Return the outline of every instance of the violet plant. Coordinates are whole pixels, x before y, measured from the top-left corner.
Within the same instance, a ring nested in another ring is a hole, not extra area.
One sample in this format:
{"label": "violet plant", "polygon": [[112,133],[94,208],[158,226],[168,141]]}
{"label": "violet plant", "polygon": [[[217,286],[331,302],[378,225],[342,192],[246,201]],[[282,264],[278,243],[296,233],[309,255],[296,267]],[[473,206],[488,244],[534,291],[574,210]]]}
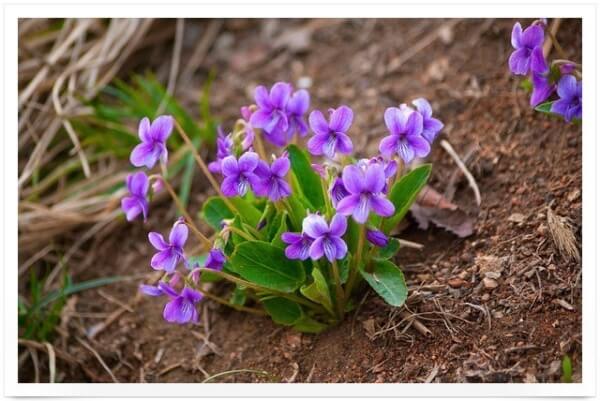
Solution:
{"label": "violet plant", "polygon": [[[530,104],[537,111],[562,117],[567,122],[580,122],[582,118],[582,72],[581,65],[569,60],[564,56],[563,51],[551,31],[546,32],[547,22],[544,18],[533,22],[530,26],[523,30],[519,22],[515,23],[511,36],[511,44],[515,50],[511,54],[508,61],[510,71],[514,74],[528,77],[523,82],[522,86],[531,91]],[[546,33],[552,41],[555,47],[562,57],[548,62],[544,53],[544,45]]]}
{"label": "violet plant", "polygon": [[[417,157],[425,157],[443,124],[432,116],[431,106],[424,98],[413,101],[414,108],[405,104],[387,109],[382,119],[390,132],[380,143],[380,154],[368,159],[354,159],[351,135],[354,112],[346,104],[329,110],[329,117],[316,109],[305,119],[311,102],[307,90],[294,91],[291,84],[278,82],[270,90],[260,85],[255,92],[256,105],[241,108],[242,116],[228,135],[219,130],[215,160],[207,165],[179,124],[171,116],[160,116],[153,122],[143,118],[139,128],[140,143],[133,151],[131,159],[134,166],[152,168],[157,162],[164,166],[168,156],[166,141],[174,128],[193,152],[197,163],[217,194],[205,200],[199,215],[214,232],[209,238],[201,232],[195,219],[183,207],[172,187],[160,172],[148,176],[140,171],[127,178],[129,193],[121,204],[128,220],[141,216],[146,220],[149,210],[148,194],[167,189],[182,215],[175,222],[166,238],[159,232],[150,232],[147,239],[156,252],[149,262],[151,268],[164,273],[157,285],[140,285],[140,291],[150,296],[166,298],[163,314],[165,321],[181,324],[198,322],[198,303],[205,297],[242,311],[270,316],[275,322],[305,332],[318,332],[338,322],[357,305],[356,297],[368,285],[389,304],[397,307],[404,304],[408,292],[402,271],[392,260],[402,243],[389,234],[407,212],[429,177],[432,165],[422,164],[411,170],[408,164]],[[209,283],[224,280],[232,283],[226,296],[209,290]],[[263,138],[271,144],[277,155],[268,156]],[[296,143],[309,134],[305,150]],[[198,241],[198,247],[190,247],[191,238]],[[221,176],[220,184],[213,174]]]}

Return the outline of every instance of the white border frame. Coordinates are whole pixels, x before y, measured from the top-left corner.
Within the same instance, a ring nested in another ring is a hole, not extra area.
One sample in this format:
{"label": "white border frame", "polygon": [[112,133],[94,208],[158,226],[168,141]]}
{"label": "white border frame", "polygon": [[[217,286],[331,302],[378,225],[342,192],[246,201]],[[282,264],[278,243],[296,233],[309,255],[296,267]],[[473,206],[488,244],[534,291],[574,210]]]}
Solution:
{"label": "white border frame", "polygon": [[[114,4],[110,0],[102,4],[6,4],[3,11],[4,40],[3,44],[4,66],[4,128],[3,142],[4,164],[2,186],[6,193],[2,198],[4,221],[3,253],[5,262],[3,266],[4,284],[4,330],[0,330],[4,338],[4,396],[111,396],[166,397],[201,395],[207,397],[309,397],[313,396],[344,397],[450,396],[455,397],[495,396],[499,397],[534,396],[594,396],[596,392],[596,368],[597,296],[593,288],[597,280],[596,265],[597,188],[598,166],[595,155],[600,154],[596,137],[597,127],[597,17],[598,9],[596,4],[488,4],[418,4],[408,5],[386,4],[313,4],[311,8],[304,4],[218,4],[178,4],[162,5],[142,3],[134,4]],[[17,170],[17,95],[17,19],[28,17],[133,17],[131,16],[168,18],[197,16],[202,18],[217,17],[345,17],[363,18],[382,17],[425,18],[479,17],[508,18],[568,17],[583,18],[583,62],[586,72],[586,82],[584,91],[583,150],[583,281],[583,382],[574,384],[292,384],[38,384],[18,383],[17,367],[17,257],[18,197],[16,192]]]}

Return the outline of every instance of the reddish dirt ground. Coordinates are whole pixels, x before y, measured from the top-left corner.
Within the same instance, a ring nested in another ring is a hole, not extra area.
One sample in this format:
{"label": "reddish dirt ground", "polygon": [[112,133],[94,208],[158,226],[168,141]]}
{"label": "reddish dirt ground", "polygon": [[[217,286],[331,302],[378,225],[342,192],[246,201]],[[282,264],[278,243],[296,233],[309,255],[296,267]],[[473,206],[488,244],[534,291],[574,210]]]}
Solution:
{"label": "reddish dirt ground", "polygon": [[[581,380],[581,263],[565,259],[554,245],[547,219],[547,208],[570,221],[579,245],[581,241],[582,138],[581,127],[532,111],[525,94],[507,68],[512,20],[443,20],[263,21],[226,21],[203,66],[217,69],[212,101],[213,110],[229,129],[241,106],[250,102],[249,92],[257,84],[311,77],[312,108],[322,109],[344,103],[353,107],[356,118],[350,133],[360,156],[374,155],[385,130],[382,119],[384,108],[422,96],[432,100],[434,113],[447,124],[442,134],[460,155],[475,149],[468,165],[480,188],[482,201],[479,209],[463,176],[459,174],[454,201],[476,220],[474,234],[464,240],[436,226],[421,231],[410,217],[400,237],[424,244],[424,250],[404,249],[397,255],[412,291],[405,309],[392,309],[371,292],[342,324],[318,335],[301,334],[275,325],[269,319],[236,312],[209,302],[202,305],[202,324],[196,327],[167,325],[161,318],[162,300],[135,297],[137,285],[150,277],[149,259],[153,251],[144,237],[149,230],[164,231],[174,216],[174,208],[156,207],[149,223],[125,226],[109,240],[88,249],[98,255],[93,267],[78,275],[81,280],[111,275],[133,276],[131,280],[101,288],[103,292],[132,305],[132,312],[124,311],[106,329],[89,342],[121,382],[197,382],[220,372],[243,369],[260,370],[267,374],[245,372],[226,374],[214,380],[226,382],[428,382],[559,382],[561,374],[560,362],[565,354],[573,360],[575,382]],[[78,294],[63,316],[62,331],[54,345],[79,360],[81,365],[58,364],[62,380],[67,382],[112,381],[92,353],[75,340],[119,308],[92,290]],[[431,186],[443,193],[457,166],[438,143],[429,159],[434,165]],[[557,37],[574,60],[581,60],[581,21],[565,20]],[[194,182],[194,208],[211,193],[203,179]],[[431,332],[420,331],[400,314],[407,309]],[[20,370],[21,380],[33,380],[29,361]],[[178,90],[197,92],[201,81]],[[307,35],[310,45],[302,45]]]}

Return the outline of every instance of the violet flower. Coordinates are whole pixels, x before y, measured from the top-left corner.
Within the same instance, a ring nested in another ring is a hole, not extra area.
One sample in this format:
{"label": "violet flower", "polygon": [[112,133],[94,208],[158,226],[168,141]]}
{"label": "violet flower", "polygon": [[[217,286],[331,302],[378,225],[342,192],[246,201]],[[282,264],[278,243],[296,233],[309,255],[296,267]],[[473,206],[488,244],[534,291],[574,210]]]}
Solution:
{"label": "violet flower", "polygon": [[285,254],[288,259],[294,259],[305,260],[310,257],[309,252],[310,247],[313,243],[314,239],[304,233],[284,232],[281,237],[282,241],[288,245],[285,250]]}
{"label": "violet flower", "polygon": [[300,137],[304,137],[308,132],[308,127],[304,118],[305,113],[309,110],[310,98],[308,91],[302,89],[295,92],[290,98],[286,106],[286,110],[288,119],[287,140],[292,140],[293,135],[297,133]]}
{"label": "violet flower", "polygon": [[168,273],[172,273],[175,269],[179,262],[185,260],[185,257],[183,248],[188,236],[188,229],[187,225],[179,220],[176,222],[171,230],[169,237],[169,242],[166,242],[161,234],[156,232],[150,232],[148,236],[150,243],[159,251],[151,258],[151,267],[156,270],[163,270]]}
{"label": "violet flower", "polygon": [[270,167],[267,162],[260,160],[256,168],[255,173],[260,179],[254,189],[257,195],[262,196],[268,196],[271,201],[277,201],[291,195],[291,189],[285,178],[290,168],[290,162],[286,151],[282,156],[274,160]]}
{"label": "violet flower", "polygon": [[249,119],[253,127],[260,128],[265,132],[265,137],[273,144],[279,146],[285,146],[287,137],[286,137],[289,124],[286,111],[286,107],[292,91],[290,83],[278,82],[271,89],[269,93],[264,86],[258,86],[255,90],[255,98],[258,108]]}
{"label": "violet flower", "polygon": [[382,193],[386,183],[384,169],[380,164],[371,164],[364,170],[355,165],[350,165],[345,167],[342,174],[342,178],[345,188],[351,194],[339,202],[336,208],[339,213],[346,216],[352,215],[355,221],[361,224],[366,222],[371,211],[380,216],[387,217],[393,215],[395,208],[393,204]]}
{"label": "violet flower", "polygon": [[130,161],[134,166],[139,167],[145,166],[150,169],[153,168],[157,161],[161,160],[162,163],[166,163],[168,154],[166,146],[166,141],[170,135],[173,127],[173,118],[170,116],[159,116],[151,124],[147,117],[143,118],[140,123],[138,129],[138,135],[142,142],[134,148],[130,156]]}
{"label": "violet flower", "polygon": [[339,214],[334,215],[329,226],[323,217],[317,214],[309,214],[303,221],[303,233],[314,239],[309,249],[309,255],[312,260],[317,260],[324,256],[332,263],[335,259],[343,259],[348,251],[347,246],[342,237],[346,231],[347,225],[346,219],[343,215]]}
{"label": "violet flower", "polygon": [[534,107],[538,105],[547,99],[553,94],[556,89],[556,85],[549,82],[547,75],[537,73],[533,73],[531,78],[532,82],[532,93],[530,99],[530,105]]}
{"label": "violet flower", "polygon": [[329,109],[330,115],[329,122],[326,121],[322,113],[315,109],[309,116],[309,124],[315,135],[308,141],[307,146],[310,153],[317,156],[324,155],[332,160],[336,152],[343,154],[351,154],[353,147],[352,142],[346,133],[353,121],[353,111],[347,106],[343,105],[335,109]]}
{"label": "violet flower", "polygon": [[216,160],[208,164],[208,169],[213,173],[221,173],[221,163],[224,158],[228,156],[232,155],[233,141],[230,134],[229,135],[225,135],[220,125],[217,129],[218,135],[216,142],[217,150]]}
{"label": "violet flower", "polygon": [[388,245],[388,237],[382,232],[376,229],[367,229],[366,232],[366,236],[367,240],[377,247],[381,247],[382,248]]}
{"label": "violet flower", "polygon": [[[543,72],[543,65],[538,64],[540,60],[539,55],[542,49],[544,38],[544,29],[538,24],[530,26],[523,31],[519,21],[513,27],[511,38],[511,43],[515,51],[513,51],[509,58],[509,68],[514,74],[521,75],[527,75],[529,71],[536,72]],[[534,56],[533,53],[539,53]]]}
{"label": "violet flower", "polygon": [[225,256],[222,251],[222,249],[214,248],[209,251],[209,253],[205,263],[205,267],[215,270],[222,271],[225,261]]}
{"label": "violet flower", "polygon": [[414,99],[412,103],[415,106],[419,114],[421,114],[423,121],[423,130],[421,135],[430,143],[434,141],[439,132],[443,129],[444,125],[440,120],[432,117],[432,109],[429,103],[426,99],[422,98]]}
{"label": "violet flower", "polygon": [[245,152],[238,160],[233,156],[228,156],[222,160],[221,167],[222,173],[225,177],[221,185],[222,190],[224,195],[229,197],[238,196],[244,196],[250,186],[255,190],[260,182],[259,177],[255,174],[255,170],[258,165],[259,159],[258,155],[253,152]]}
{"label": "violet flower", "polygon": [[430,151],[430,144],[421,134],[423,130],[423,118],[421,114],[412,110],[407,107],[402,109],[391,107],[385,110],[384,117],[385,123],[391,135],[384,137],[380,143],[379,149],[382,155],[390,159],[395,153],[407,164],[416,157],[424,157],[428,155]]}
{"label": "violet flower", "polygon": [[179,294],[170,286],[162,282],[158,285],[162,292],[170,298],[170,300],[165,306],[163,312],[163,317],[167,322],[181,324],[185,324],[190,322],[194,323],[198,323],[198,312],[195,305],[201,301],[203,296],[200,292],[185,286]]}
{"label": "violet flower", "polygon": [[582,119],[582,82],[577,80],[573,75],[562,76],[557,85],[557,93],[560,99],[553,102],[551,109],[551,112],[561,114],[565,119],[565,121],[571,121],[575,118]]}
{"label": "violet flower", "polygon": [[147,195],[149,187],[149,180],[144,172],[138,172],[133,174],[129,174],[126,179],[126,185],[131,196],[124,197],[121,201],[121,206],[126,215],[126,219],[130,221],[134,220],[141,212],[145,222],[148,214],[149,204],[147,199]]}

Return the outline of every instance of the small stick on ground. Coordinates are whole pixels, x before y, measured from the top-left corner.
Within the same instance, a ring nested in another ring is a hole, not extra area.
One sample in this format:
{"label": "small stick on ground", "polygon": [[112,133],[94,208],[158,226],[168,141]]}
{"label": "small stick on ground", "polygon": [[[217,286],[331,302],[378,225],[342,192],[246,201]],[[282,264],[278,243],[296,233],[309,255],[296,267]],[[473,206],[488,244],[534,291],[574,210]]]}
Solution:
{"label": "small stick on ground", "polygon": [[416,330],[424,336],[429,337],[429,336],[433,336],[433,333],[421,322],[413,315],[407,311],[404,310],[400,312],[400,316],[405,320],[410,321]]}
{"label": "small stick on ground", "polygon": [[98,352],[90,345],[79,337],[75,337],[77,341],[93,354],[112,379],[114,383],[119,383],[118,379],[115,377],[112,371],[104,361]]}
{"label": "small stick on ground", "polygon": [[440,143],[441,145],[452,158],[468,180],[470,186],[473,190],[477,206],[481,206],[481,197],[479,189],[476,181],[461,159],[454,150],[450,143],[446,140],[442,139]]}

